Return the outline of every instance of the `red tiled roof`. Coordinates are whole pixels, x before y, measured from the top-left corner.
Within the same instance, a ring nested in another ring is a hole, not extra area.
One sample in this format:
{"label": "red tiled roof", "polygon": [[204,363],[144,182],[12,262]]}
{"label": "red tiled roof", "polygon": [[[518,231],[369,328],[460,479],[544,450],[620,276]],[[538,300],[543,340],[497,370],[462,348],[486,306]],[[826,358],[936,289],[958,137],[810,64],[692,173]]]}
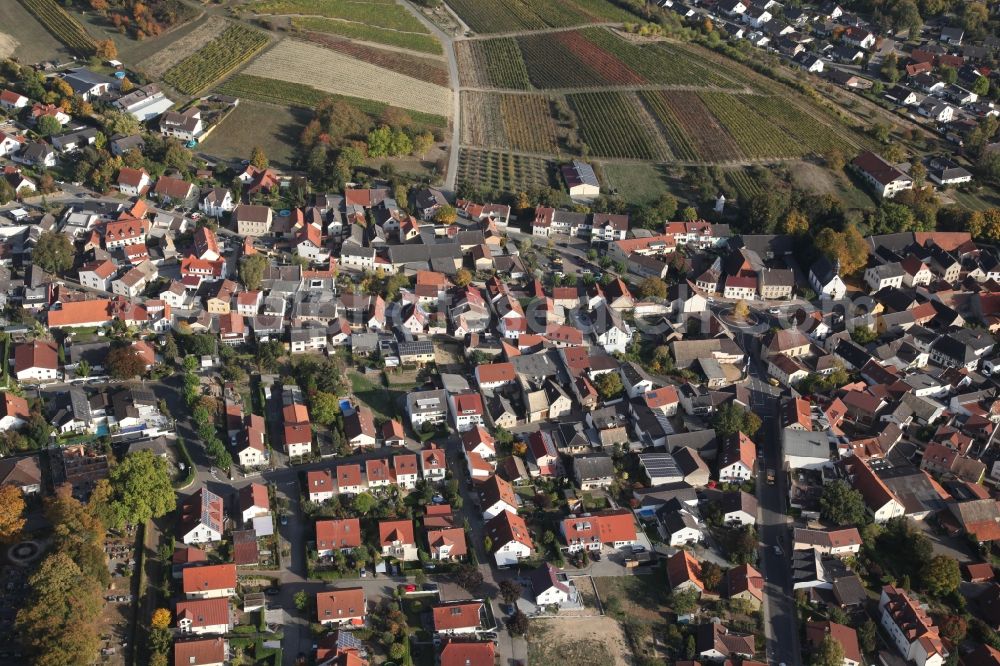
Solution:
{"label": "red tiled roof", "polygon": [[389,521],[379,521],[379,541],[381,546],[391,545],[395,542],[399,542],[405,544],[415,544],[414,529],[412,520],[389,520]]}
{"label": "red tiled roof", "polygon": [[522,517],[507,511],[503,511],[485,524],[486,532],[491,536],[493,553],[513,541],[534,549],[534,545],[525,521]]}
{"label": "red tiled roof", "polygon": [[188,568],[183,571],[183,591],[187,594],[209,591],[229,589],[235,589],[237,580],[235,564],[219,564],[192,568]]}
{"label": "red tiled roof", "polygon": [[366,616],[365,595],[363,588],[343,588],[317,593],[316,597],[317,617],[319,622],[334,620],[362,617]]}
{"label": "red tiled roof", "polygon": [[437,632],[459,629],[479,627],[480,623],[480,613],[483,604],[479,602],[454,602],[435,605],[432,610],[434,628]]}
{"label": "red tiled roof", "polygon": [[343,464],[336,467],[336,479],[338,490],[348,487],[361,485],[361,468],[359,464]]}
{"label": "red tiled roof", "polygon": [[460,527],[447,527],[449,528],[427,529],[427,538],[432,554],[436,553],[443,546],[451,546],[449,553],[449,557],[464,557],[467,553],[467,543],[464,529]]}
{"label": "red tiled roof", "polygon": [[316,545],[318,550],[353,548],[361,546],[361,530],[360,521],[356,518],[335,520],[322,520],[316,522]]}
{"label": "red tiled roof", "polygon": [[845,659],[858,663],[863,663],[856,631],[850,627],[830,621],[811,621],[806,623],[805,632],[807,642],[814,648],[818,647],[828,635],[842,647]]}
{"label": "red tiled roof", "polygon": [[495,650],[492,642],[479,643],[453,642],[448,642],[441,651],[440,658],[440,666],[494,666],[495,660]]}
{"label": "red tiled roof", "polygon": [[30,412],[28,404],[24,398],[6,391],[3,395],[3,399],[0,403],[0,416],[7,416],[19,418],[27,421],[30,417]]}
{"label": "red tiled roof", "polygon": [[119,172],[118,180],[118,184],[133,187],[137,187],[142,183],[143,177],[148,178],[148,173],[143,169],[135,169],[127,167],[122,167]]}
{"label": "red tiled roof", "polygon": [[15,349],[15,372],[20,372],[31,368],[58,369],[58,355],[54,346],[50,343],[40,340],[35,340],[30,343],[19,344]]}
{"label": "red tiled roof", "polygon": [[477,366],[476,371],[477,378],[479,383],[510,382],[516,378],[516,373],[513,364],[509,362],[499,362],[497,363],[486,364]]}
{"label": "red tiled roof", "polygon": [[174,645],[174,666],[202,666],[210,664],[216,664],[225,662],[227,657],[227,649],[226,640],[222,637],[216,637],[195,640],[177,641]]}
{"label": "red tiled roof", "polygon": [[[200,628],[208,626],[229,624],[229,601],[225,598],[206,599],[179,601],[176,606],[176,621],[178,622],[183,619],[190,619],[194,628]],[[190,567],[183,570],[185,573],[206,567],[200,567],[194,568]],[[232,565],[235,573],[235,565]]]}
{"label": "red tiled roof", "polygon": [[680,550],[667,559],[667,577],[671,588],[675,588],[684,583],[689,581],[694,583],[700,590],[704,591],[705,587],[701,579],[701,568],[700,564],[691,554],[684,550]]}

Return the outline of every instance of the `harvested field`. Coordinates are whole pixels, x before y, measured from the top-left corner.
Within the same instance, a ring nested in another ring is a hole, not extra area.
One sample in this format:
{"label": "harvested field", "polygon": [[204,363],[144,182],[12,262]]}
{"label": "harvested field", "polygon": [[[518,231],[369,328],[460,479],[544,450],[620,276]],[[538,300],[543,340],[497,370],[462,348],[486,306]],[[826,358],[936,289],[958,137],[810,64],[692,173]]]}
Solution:
{"label": "harvested field", "polygon": [[189,55],[197,51],[206,45],[221,33],[228,23],[224,18],[212,15],[208,17],[202,24],[195,28],[188,34],[178,40],[168,48],[163,49],[138,63],[137,69],[145,73],[151,78],[160,78],[168,70]]}
{"label": "harvested field", "polygon": [[0,2],[0,24],[2,31],[10,37],[17,45],[17,56],[22,63],[31,64],[47,60],[62,58],[68,53],[68,49],[58,41],[18,2]]}
{"label": "harvested field", "polygon": [[261,14],[296,15],[310,15],[343,20],[400,31],[427,34],[428,30],[417,18],[394,0],[268,0],[250,6],[251,11]]}
{"label": "harvested field", "polygon": [[387,29],[356,22],[309,16],[291,18],[291,24],[297,30],[323,33],[337,35],[351,39],[386,45],[404,49],[432,54],[439,54],[443,52],[440,42],[431,35]]}
{"label": "harvested field", "polygon": [[604,157],[660,161],[670,157],[669,148],[659,133],[654,120],[642,106],[636,94],[610,91],[606,92],[573,94],[566,97],[578,118],[581,138],[589,147],[592,155]]}
{"label": "harvested field", "polygon": [[555,619],[532,619],[528,635],[528,662],[534,666],[563,666],[568,663],[577,666],[627,666],[630,662],[623,632],[615,619],[605,616],[575,618],[571,620]]}
{"label": "harvested field", "polygon": [[351,57],[313,44],[296,40],[286,39],[254,61],[245,69],[244,74],[311,86],[330,93],[370,99],[386,104],[430,114],[450,115],[450,90]]}
{"label": "harvested field", "polygon": [[301,36],[305,39],[335,51],[396,72],[437,85],[447,87],[449,83],[449,76],[446,64],[443,60],[414,56],[397,51],[376,48],[324,33],[308,32]]}
{"label": "harvested field", "polygon": [[60,5],[54,0],[20,0],[21,4],[58,40],[79,55],[88,56],[94,53],[95,41],[85,28]]}
{"label": "harvested field", "polygon": [[530,88],[529,76],[517,43],[513,38],[499,38],[490,40],[459,41],[455,42],[461,85],[468,87],[489,87],[524,90]]}
{"label": "harvested field", "polygon": [[[372,100],[333,94],[305,85],[241,74],[230,78],[217,88],[218,92],[237,97],[284,106],[314,109],[323,100],[328,98],[349,103],[374,119],[380,119],[390,106]],[[425,114],[409,110],[400,110],[410,116],[415,126],[429,129],[447,127],[447,118],[437,115]]]}
{"label": "harvested field", "polygon": [[549,99],[542,96],[471,92],[462,92],[462,143],[472,146],[540,153],[558,153],[558,131],[551,114]]}

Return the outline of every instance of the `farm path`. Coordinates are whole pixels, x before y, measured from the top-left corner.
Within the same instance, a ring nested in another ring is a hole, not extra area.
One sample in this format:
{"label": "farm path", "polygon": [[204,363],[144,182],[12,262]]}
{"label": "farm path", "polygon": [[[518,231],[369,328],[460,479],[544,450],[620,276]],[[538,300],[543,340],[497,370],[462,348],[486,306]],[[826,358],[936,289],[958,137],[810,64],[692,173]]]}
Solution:
{"label": "farm path", "polygon": [[533,89],[529,90],[482,87],[459,87],[464,92],[499,93],[507,95],[514,95],[533,96],[578,94],[611,91],[625,92],[648,91],[693,91],[722,92],[730,94],[767,95],[768,93],[748,88],[740,89],[724,88],[708,85],[668,84],[634,84],[630,85],[605,85],[586,87]]}
{"label": "farm path", "polygon": [[[790,157],[780,157],[714,161],[708,160],[639,160],[627,158],[617,158],[592,155],[593,160],[603,163],[626,164],[660,164],[669,166],[692,167],[744,167],[797,162],[802,160],[802,156]],[[467,149],[500,152],[515,156],[551,160],[557,157],[554,153],[543,153],[513,150],[491,146],[474,145],[466,143],[461,146]]]}
{"label": "farm path", "polygon": [[433,35],[439,39],[448,62],[449,76],[449,87],[452,92],[452,104],[451,123],[452,135],[449,148],[448,164],[444,186],[445,194],[453,194],[456,186],[459,154],[461,125],[460,120],[461,108],[459,90],[460,86],[458,68],[453,38],[428,19],[415,7],[407,0],[399,0],[403,6],[431,31]]}
{"label": "farm path", "polygon": [[566,26],[537,29],[528,29],[509,32],[480,34],[456,37],[455,41],[471,41],[528,36],[534,36],[562,32],[581,30],[585,28],[600,27],[613,27],[618,28],[624,25],[619,22],[597,22],[571,26]]}

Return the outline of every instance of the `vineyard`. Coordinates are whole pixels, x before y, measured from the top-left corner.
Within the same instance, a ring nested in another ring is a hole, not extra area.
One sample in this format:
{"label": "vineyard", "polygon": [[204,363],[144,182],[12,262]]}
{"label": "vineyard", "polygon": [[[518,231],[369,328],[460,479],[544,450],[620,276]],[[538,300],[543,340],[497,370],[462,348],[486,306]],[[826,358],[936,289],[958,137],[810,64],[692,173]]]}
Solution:
{"label": "vineyard", "polygon": [[675,157],[681,160],[699,160],[699,155],[674,113],[667,105],[665,99],[665,93],[658,91],[644,91],[639,93],[640,97],[659,124],[662,133]]}
{"label": "vineyard", "polygon": [[80,55],[89,56],[93,54],[96,46],[95,41],[81,24],[71,16],[54,0],[20,0],[22,5],[44,26],[47,31],[73,51]]}
{"label": "vineyard", "polygon": [[460,41],[455,42],[459,73],[462,79],[461,84],[466,87],[492,87],[506,89],[528,89],[530,85],[528,74],[516,41],[512,38],[500,38],[488,40]]}
{"label": "vineyard", "polygon": [[462,96],[462,143],[466,145],[527,152],[555,154],[559,152],[557,127],[551,116],[549,100],[541,96],[509,95],[463,91]]}
{"label": "vineyard", "polygon": [[589,146],[592,155],[605,157],[660,161],[669,158],[669,148],[660,136],[653,121],[645,111],[634,94],[610,91],[569,95],[567,99],[577,116],[582,140]]}
{"label": "vineyard", "polygon": [[528,0],[508,0],[504,2],[485,3],[480,0],[448,0],[448,4],[473,31],[486,34],[491,33],[541,29],[552,27],[567,27],[602,22],[623,22],[634,21],[638,18],[629,12],[619,8],[607,0],[550,0],[543,2]]}
{"label": "vineyard", "polygon": [[[677,147],[678,155],[687,155],[687,159],[707,161],[724,161],[738,159],[743,157],[739,146],[715,118],[696,93],[684,92],[661,91],[644,93],[644,99],[662,126],[666,128],[666,136],[671,148]],[[719,99],[731,96],[720,94]]]}
{"label": "vineyard", "polygon": [[700,98],[725,127],[747,157],[754,158],[785,157],[799,156],[808,151],[808,146],[804,145],[788,134],[786,130],[772,118],[757,112],[754,107],[759,96],[746,96],[746,103],[739,96],[727,95],[703,94]]}
{"label": "vineyard", "polygon": [[295,30],[337,35],[343,37],[437,55],[442,53],[441,43],[431,35],[386,29],[361,23],[310,16],[311,17],[295,17],[290,21]]}
{"label": "vineyard", "polygon": [[736,192],[739,199],[744,201],[749,199],[761,191],[761,187],[748,171],[749,170],[741,168],[725,171],[726,179]]}
{"label": "vineyard", "polygon": [[441,60],[414,56],[397,51],[392,51],[373,47],[323,33],[310,32],[302,35],[304,39],[338,52],[357,58],[378,66],[421,80],[441,86],[449,86],[449,77],[445,63]]}
{"label": "vineyard", "polygon": [[[510,49],[490,46],[495,40],[487,40],[479,47],[485,54],[471,63],[479,71],[491,65],[491,56],[503,57],[505,66],[520,69],[522,59],[531,85],[541,89],[574,88],[597,88],[612,85],[622,86],[652,84],[731,89],[745,87],[740,75],[731,76],[728,68],[706,66],[696,53],[667,43],[637,45],[602,27],[594,27],[578,30],[521,36],[516,39],[520,54]],[[492,83],[490,76],[481,76],[485,83]]]}
{"label": "vineyard", "polygon": [[267,0],[250,6],[251,10],[259,14],[318,16],[380,27],[380,28],[406,32],[429,34],[427,28],[412,14],[394,0]]}
{"label": "vineyard", "polygon": [[166,82],[182,93],[193,95],[201,91],[245,62],[262,49],[269,41],[267,34],[242,24],[232,24],[215,39],[168,70],[163,77]]}
{"label": "vineyard", "polygon": [[389,105],[429,114],[449,115],[451,108],[451,91],[446,87],[434,85],[370,63],[312,44],[295,40],[285,39],[251,63],[243,73],[264,78],[306,85],[329,93],[370,99]]}
{"label": "vineyard", "polygon": [[515,192],[524,191],[537,187],[551,187],[552,163],[542,159],[489,151],[462,149],[459,158],[457,183],[473,183],[485,189],[497,192]]}
{"label": "vineyard", "polygon": [[[324,99],[330,98],[346,102],[359,109],[373,119],[380,119],[389,105],[366,99],[333,94],[319,90],[307,85],[274,80],[250,75],[241,74],[230,78],[216,89],[221,93],[237,97],[279,105],[314,109]],[[407,110],[406,112],[417,126],[428,128],[442,128],[447,126],[447,119],[443,116],[419,113]]]}

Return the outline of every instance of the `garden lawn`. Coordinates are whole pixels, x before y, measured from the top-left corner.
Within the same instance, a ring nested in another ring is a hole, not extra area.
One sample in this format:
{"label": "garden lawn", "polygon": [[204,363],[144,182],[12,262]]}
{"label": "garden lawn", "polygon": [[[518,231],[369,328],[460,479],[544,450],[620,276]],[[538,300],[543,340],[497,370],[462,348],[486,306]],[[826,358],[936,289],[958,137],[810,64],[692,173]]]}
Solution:
{"label": "garden lawn", "polygon": [[371,409],[377,418],[386,419],[395,418],[398,414],[397,399],[406,393],[402,391],[394,391],[385,387],[380,383],[375,383],[369,378],[356,372],[350,372],[349,377],[354,395]]}

